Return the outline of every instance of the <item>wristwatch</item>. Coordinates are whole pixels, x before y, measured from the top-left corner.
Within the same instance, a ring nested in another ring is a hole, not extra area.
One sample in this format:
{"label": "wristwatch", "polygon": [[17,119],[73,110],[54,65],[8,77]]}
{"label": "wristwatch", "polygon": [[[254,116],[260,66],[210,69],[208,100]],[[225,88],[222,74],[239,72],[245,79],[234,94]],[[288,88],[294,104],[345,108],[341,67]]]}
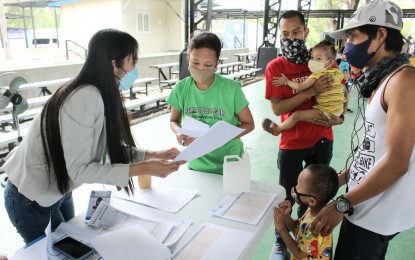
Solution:
{"label": "wristwatch", "polygon": [[336,198],[336,209],[340,212],[344,214],[348,214],[349,216],[353,214],[353,208],[348,200],[343,197],[343,195],[342,195]]}

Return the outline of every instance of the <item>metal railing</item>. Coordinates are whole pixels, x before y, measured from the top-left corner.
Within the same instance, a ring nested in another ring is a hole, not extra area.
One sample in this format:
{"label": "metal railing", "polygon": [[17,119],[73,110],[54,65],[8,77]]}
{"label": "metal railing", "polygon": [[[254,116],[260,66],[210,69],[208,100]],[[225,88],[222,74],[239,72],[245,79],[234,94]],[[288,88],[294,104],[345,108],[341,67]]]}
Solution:
{"label": "metal railing", "polygon": [[[71,52],[80,57],[84,59],[86,59],[88,51],[87,49],[82,46],[71,40],[66,40],[65,42],[66,52],[66,56],[68,61],[69,59],[69,52]],[[69,49],[68,44],[69,43],[75,45],[80,48],[84,51],[84,56],[75,51],[76,50]]]}
{"label": "metal railing", "polygon": [[242,44],[236,35],[235,37],[234,35],[234,46],[235,50],[237,48],[242,48]]}

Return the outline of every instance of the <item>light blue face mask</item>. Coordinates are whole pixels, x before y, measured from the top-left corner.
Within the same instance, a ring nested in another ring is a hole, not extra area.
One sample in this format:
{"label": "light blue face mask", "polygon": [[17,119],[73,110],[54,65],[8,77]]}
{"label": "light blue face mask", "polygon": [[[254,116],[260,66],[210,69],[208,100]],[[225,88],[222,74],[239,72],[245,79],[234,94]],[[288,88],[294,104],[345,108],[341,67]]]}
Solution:
{"label": "light blue face mask", "polygon": [[122,71],[123,69],[125,73],[124,77],[120,78],[119,90],[124,91],[129,90],[131,86],[132,86],[134,82],[138,77],[139,75],[137,67],[135,66],[133,70],[129,72],[127,72],[121,67]]}

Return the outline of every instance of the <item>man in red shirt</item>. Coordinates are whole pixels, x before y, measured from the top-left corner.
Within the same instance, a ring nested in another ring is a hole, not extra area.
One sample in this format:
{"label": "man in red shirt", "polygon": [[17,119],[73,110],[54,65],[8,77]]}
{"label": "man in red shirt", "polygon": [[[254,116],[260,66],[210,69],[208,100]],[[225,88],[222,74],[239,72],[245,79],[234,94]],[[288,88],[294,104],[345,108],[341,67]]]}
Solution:
{"label": "man in red shirt", "polygon": [[[270,100],[271,107],[274,114],[281,117],[281,122],[284,122],[294,111],[311,109],[315,103],[314,96],[331,89],[333,80],[330,76],[326,75],[322,77],[316,82],[314,86],[301,92],[297,92],[286,85],[276,86],[272,84],[273,77],[279,77],[283,74],[293,81],[300,82],[304,82],[311,73],[308,67],[309,51],[305,45],[305,39],[307,38],[309,31],[305,24],[304,16],[298,11],[287,11],[280,18],[279,24],[281,43],[281,49],[283,55],[269,62],[266,68],[266,89],[265,98]],[[278,167],[280,171],[279,183],[286,189],[286,197],[293,203],[291,196],[291,189],[297,185],[297,179],[301,171],[310,164],[330,164],[332,156],[333,142],[333,132],[331,126],[336,124],[340,124],[344,121],[344,116],[331,116],[330,120],[323,115],[312,122],[298,122],[294,128],[281,133],[278,158]],[[278,239],[278,234],[276,234],[277,239],[270,257],[273,259],[273,255],[279,250]],[[308,206],[299,206],[298,217],[301,217]]]}

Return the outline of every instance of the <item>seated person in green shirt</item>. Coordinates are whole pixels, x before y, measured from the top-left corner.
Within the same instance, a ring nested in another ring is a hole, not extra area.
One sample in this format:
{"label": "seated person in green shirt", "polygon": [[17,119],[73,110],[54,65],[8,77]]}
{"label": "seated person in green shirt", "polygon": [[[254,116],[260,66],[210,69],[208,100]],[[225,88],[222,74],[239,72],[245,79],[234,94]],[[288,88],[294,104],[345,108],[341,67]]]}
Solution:
{"label": "seated person in green shirt", "polygon": [[241,134],[221,147],[203,156],[188,162],[188,167],[194,170],[219,174],[223,174],[223,168],[224,156],[229,155],[235,155],[242,156],[244,151],[243,144],[240,137],[250,132],[254,129],[254,123],[252,115],[248,105],[249,103],[243,93],[239,82],[225,78],[214,72],[216,72],[221,50],[221,43],[219,38],[215,34],[208,32],[202,32],[194,36],[189,43],[187,53],[188,53],[189,69],[191,76],[180,81],[176,84],[166,102],[171,106],[170,126],[172,130],[176,135],[178,143],[185,146],[190,144],[194,138],[178,133],[176,128],[180,127],[183,119],[188,116],[212,126],[217,122],[223,120],[235,126],[245,129]]}

